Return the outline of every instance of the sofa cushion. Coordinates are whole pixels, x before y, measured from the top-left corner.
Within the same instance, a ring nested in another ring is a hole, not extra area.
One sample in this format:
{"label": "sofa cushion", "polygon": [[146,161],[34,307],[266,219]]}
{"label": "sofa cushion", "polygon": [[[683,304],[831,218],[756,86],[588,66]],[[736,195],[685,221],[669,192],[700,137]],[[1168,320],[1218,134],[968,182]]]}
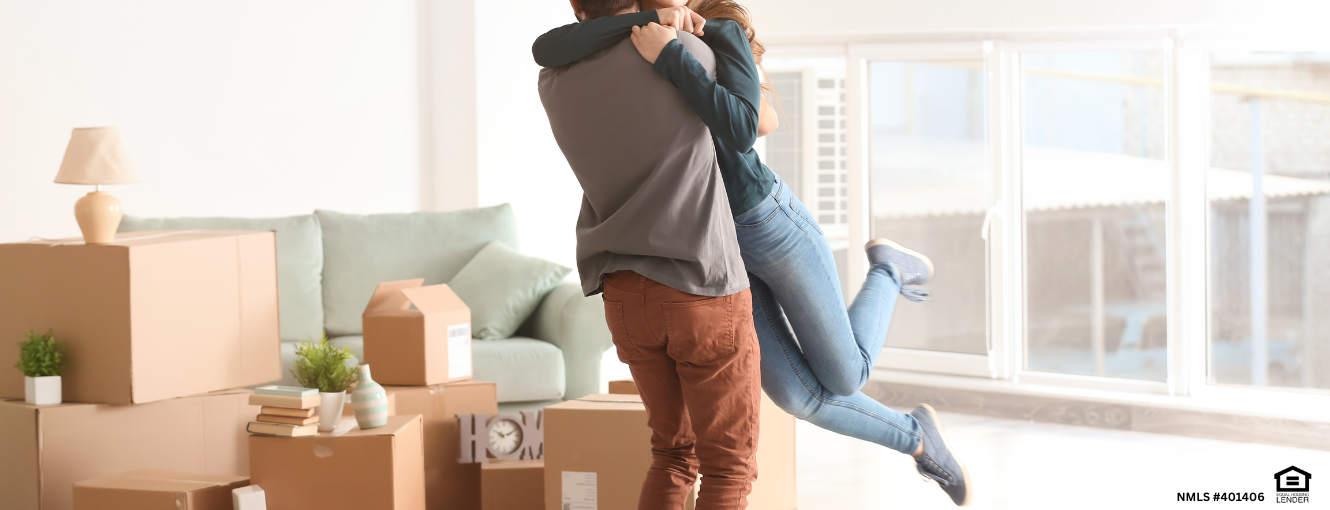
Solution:
{"label": "sofa cushion", "polygon": [[449,282],[489,241],[500,241],[514,248],[518,248],[515,218],[509,205],[505,205],[451,212],[428,212],[360,215],[321,210],[315,211],[323,231],[324,272],[323,277],[323,302],[326,328],[330,336],[359,335],[362,331],[361,315],[378,283],[424,277],[426,285]]}
{"label": "sofa cushion", "polygon": [[509,338],[532,313],[541,301],[572,269],[543,259],[525,255],[496,240],[488,244],[457,273],[447,284],[471,310],[471,327],[473,337],[484,340]]}
{"label": "sofa cushion", "polygon": [[[564,361],[561,349],[547,342],[523,337],[513,337],[505,339],[483,342],[473,342],[473,375],[475,379],[497,383],[498,402],[512,402],[556,399],[563,398],[565,387]],[[359,334],[330,338],[330,343],[338,347],[349,347],[358,360],[363,359],[363,338]],[[283,368],[287,372],[294,362],[294,345],[283,344]]]}
{"label": "sofa cushion", "polygon": [[324,328],[323,296],[321,286],[324,258],[319,221],[314,215],[264,218],[199,217],[195,218],[149,218],[124,216],[119,226],[119,232],[177,230],[241,230],[276,231],[280,324],[281,339],[285,341],[317,340],[322,337]]}

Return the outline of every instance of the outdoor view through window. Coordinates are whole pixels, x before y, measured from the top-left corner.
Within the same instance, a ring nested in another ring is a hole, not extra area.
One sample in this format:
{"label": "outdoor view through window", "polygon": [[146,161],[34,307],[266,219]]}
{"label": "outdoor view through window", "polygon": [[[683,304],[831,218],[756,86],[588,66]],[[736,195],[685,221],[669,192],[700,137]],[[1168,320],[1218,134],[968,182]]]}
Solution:
{"label": "outdoor view through window", "polygon": [[989,206],[989,180],[986,168],[986,84],[982,60],[870,62],[869,95],[871,130],[871,236],[887,237],[930,256],[936,266],[937,278],[928,286],[932,296],[924,306],[898,305],[886,343],[890,347],[977,354],[986,353],[986,255],[980,229]]}
{"label": "outdoor view through window", "polygon": [[1023,201],[1026,221],[1027,369],[1041,371],[1164,381],[1167,375],[1165,239],[1164,214],[1169,188],[1169,170],[1165,160],[1164,54],[1158,51],[1032,52],[1022,55],[1024,97]]}
{"label": "outdoor view through window", "polygon": [[1209,376],[1211,383],[1324,391],[1330,388],[1330,141],[1330,53],[1216,53],[1211,58],[1211,166],[1206,187],[1210,200],[1210,309]]}

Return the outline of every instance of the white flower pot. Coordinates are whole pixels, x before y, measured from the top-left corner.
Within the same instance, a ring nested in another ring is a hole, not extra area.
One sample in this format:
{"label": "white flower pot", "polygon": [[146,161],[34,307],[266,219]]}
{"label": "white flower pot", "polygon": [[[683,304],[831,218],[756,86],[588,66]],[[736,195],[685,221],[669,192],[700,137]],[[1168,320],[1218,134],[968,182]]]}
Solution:
{"label": "white flower pot", "polygon": [[331,432],[336,428],[342,417],[347,394],[344,392],[320,392],[320,396],[321,400],[318,412],[319,418],[319,423],[318,430],[322,432]]}
{"label": "white flower pot", "polygon": [[39,405],[59,404],[62,403],[62,385],[60,376],[30,377],[25,377],[25,401],[30,404]]}

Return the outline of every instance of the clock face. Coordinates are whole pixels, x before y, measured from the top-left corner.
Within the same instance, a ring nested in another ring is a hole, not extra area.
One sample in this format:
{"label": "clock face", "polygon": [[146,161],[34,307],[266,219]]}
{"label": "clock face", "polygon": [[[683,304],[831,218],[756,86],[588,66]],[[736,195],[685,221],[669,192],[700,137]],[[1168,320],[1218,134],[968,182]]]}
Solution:
{"label": "clock face", "polygon": [[523,443],[523,434],[520,425],[515,421],[508,419],[497,419],[489,426],[489,449],[497,455],[507,455],[516,452]]}

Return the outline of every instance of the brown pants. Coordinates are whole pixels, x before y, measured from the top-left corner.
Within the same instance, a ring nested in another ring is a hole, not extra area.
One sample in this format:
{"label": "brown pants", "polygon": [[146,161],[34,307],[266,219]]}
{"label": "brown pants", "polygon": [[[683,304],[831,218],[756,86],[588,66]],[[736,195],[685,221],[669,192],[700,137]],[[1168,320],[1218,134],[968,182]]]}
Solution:
{"label": "brown pants", "polygon": [[756,455],[760,400],[760,352],[752,321],[751,296],[748,290],[722,297],[697,296],[673,289],[631,271],[618,271],[603,278],[606,317],[620,360],[628,364],[647,410],[652,436],[653,461],[641,492],[638,510],[681,510],[700,470],[703,478],[696,509],[745,509],[752,482],[756,479]]}

